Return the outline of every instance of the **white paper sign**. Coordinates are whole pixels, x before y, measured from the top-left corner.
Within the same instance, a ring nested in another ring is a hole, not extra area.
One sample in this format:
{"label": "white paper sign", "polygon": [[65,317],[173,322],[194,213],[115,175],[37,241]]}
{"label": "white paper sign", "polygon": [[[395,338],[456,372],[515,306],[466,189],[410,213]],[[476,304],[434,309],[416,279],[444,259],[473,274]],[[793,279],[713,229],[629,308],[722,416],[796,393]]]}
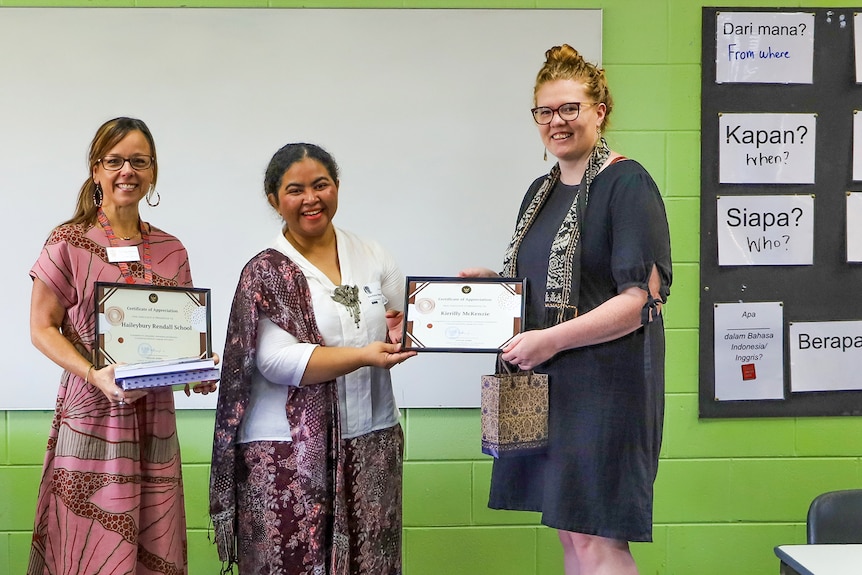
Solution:
{"label": "white paper sign", "polygon": [[776,195],[772,196],[718,196],[717,201],[717,221],[718,261],[720,266],[745,265],[813,265],[814,215],[814,197],[810,195]]}
{"label": "white paper sign", "polygon": [[787,114],[721,113],[719,117],[719,139],[720,183],[797,184],[814,183],[815,167],[816,114]]}
{"label": "white paper sign", "polygon": [[862,262],[862,193],[858,192],[848,192],[846,196],[846,254],[848,262]]}
{"label": "white paper sign", "polygon": [[856,12],[854,15],[854,47],[855,57],[856,79],[856,83],[862,83],[862,13]]}
{"label": "white paper sign", "polygon": [[[854,110],[853,117],[853,148],[852,171],[852,179],[855,181],[862,181],[862,115],[858,110]],[[857,55],[857,67],[859,65]]]}
{"label": "white paper sign", "polygon": [[783,304],[778,302],[715,303],[714,317],[715,400],[727,400],[784,399],[783,322]]}
{"label": "white paper sign", "polygon": [[792,322],[789,327],[789,347],[791,370],[791,392],[862,390],[862,321],[833,321],[831,322]]}
{"label": "white paper sign", "polygon": [[811,84],[813,76],[814,13],[790,13],[724,12],[716,14],[716,82],[800,84]]}

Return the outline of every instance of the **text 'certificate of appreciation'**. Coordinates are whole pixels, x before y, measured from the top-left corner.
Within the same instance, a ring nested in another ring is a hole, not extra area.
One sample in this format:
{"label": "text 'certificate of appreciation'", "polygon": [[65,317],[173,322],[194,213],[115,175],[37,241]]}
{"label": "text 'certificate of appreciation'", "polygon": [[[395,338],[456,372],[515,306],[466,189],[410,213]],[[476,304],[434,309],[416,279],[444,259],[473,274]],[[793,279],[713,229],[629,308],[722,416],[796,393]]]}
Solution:
{"label": "text 'certificate of appreciation'", "polygon": [[524,295],[525,280],[509,278],[407,277],[405,316],[405,325],[402,348],[420,351],[472,352],[497,352],[505,343],[522,330],[525,305]]}
{"label": "text 'certificate of appreciation'", "polygon": [[185,288],[97,282],[95,295],[96,309],[96,339],[94,363],[99,367],[115,363],[137,363],[199,357],[212,357],[210,332],[211,316],[209,303],[211,290],[203,288]]}

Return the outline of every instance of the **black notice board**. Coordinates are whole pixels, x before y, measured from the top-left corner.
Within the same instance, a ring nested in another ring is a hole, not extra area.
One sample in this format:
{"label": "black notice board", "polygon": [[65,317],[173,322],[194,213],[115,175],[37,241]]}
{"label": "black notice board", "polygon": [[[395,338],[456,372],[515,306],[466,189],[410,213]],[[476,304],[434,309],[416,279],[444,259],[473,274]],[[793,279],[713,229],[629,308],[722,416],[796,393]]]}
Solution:
{"label": "black notice board", "polygon": [[[852,182],[853,110],[862,110],[862,85],[857,85],[855,74],[853,15],[862,8],[706,8],[702,12],[701,218],[699,413],[701,418],[862,415],[862,391],[790,393],[789,321],[862,320],[862,265],[846,262],[846,192],[862,190],[862,182]],[[802,12],[815,14],[813,84],[803,85],[716,83],[716,15],[721,12],[747,12]],[[814,266],[718,266],[717,225],[717,198],[721,195],[766,195],[814,194]],[[816,113],[815,184],[719,184],[719,114],[732,112],[779,113]],[[715,401],[714,308],[715,303],[736,302],[784,302],[784,400]]]}

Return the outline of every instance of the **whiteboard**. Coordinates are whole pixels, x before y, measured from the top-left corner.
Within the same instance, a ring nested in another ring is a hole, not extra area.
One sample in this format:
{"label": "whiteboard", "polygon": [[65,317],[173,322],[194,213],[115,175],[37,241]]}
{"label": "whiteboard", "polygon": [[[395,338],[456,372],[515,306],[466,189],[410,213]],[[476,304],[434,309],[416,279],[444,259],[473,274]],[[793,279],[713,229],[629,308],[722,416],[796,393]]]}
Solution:
{"label": "whiteboard", "polygon": [[[380,242],[395,255],[405,275],[449,276],[470,265],[500,269],[520,201],[530,181],[550,168],[529,112],[535,76],[549,47],[567,41],[595,63],[601,60],[601,10],[513,10],[0,8],[0,90],[0,184],[6,221],[0,230],[4,275],[0,295],[4,308],[0,347],[5,382],[0,409],[53,409],[61,369],[31,346],[28,319],[31,282],[28,273],[52,227],[72,216],[77,192],[87,175],[87,146],[100,123],[122,114],[143,119],[154,133],[159,159],[161,205],[152,210],[142,203],[142,218],[179,237],[188,249],[196,286],[212,288],[214,350],[222,352],[228,312],[241,267],[280,231],[280,219],[264,200],[263,172],[274,151],[288,142],[307,141],[328,148],[342,168],[336,225]],[[396,394],[400,407],[476,407],[479,403],[479,376],[493,369],[494,355],[425,353],[392,369]],[[180,408],[213,408],[216,398],[176,394]]]}

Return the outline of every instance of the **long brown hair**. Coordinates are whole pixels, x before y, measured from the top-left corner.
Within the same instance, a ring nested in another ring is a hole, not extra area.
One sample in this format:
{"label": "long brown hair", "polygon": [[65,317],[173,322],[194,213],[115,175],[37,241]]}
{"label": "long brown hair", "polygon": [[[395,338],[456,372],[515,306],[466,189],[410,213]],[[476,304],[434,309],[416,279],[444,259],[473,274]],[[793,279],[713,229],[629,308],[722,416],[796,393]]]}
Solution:
{"label": "long brown hair", "polygon": [[587,95],[595,102],[605,104],[606,110],[601,129],[606,129],[609,124],[609,117],[613,108],[613,100],[607,82],[604,69],[586,61],[574,48],[567,44],[555,46],[545,52],[546,60],[537,75],[534,90],[534,106],[537,92],[544,83],[557,80],[572,80],[584,84]]}
{"label": "long brown hair", "polygon": [[74,214],[65,224],[95,224],[97,208],[94,202],[95,183],[92,176],[95,165],[109,150],[115,146],[131,132],[138,131],[142,133],[148,142],[153,160],[153,177],[152,184],[156,185],[158,170],[157,156],[154,140],[148,127],[142,120],[126,117],[118,117],[108,121],[99,127],[89,147],[88,162],[88,177],[80,189]]}

